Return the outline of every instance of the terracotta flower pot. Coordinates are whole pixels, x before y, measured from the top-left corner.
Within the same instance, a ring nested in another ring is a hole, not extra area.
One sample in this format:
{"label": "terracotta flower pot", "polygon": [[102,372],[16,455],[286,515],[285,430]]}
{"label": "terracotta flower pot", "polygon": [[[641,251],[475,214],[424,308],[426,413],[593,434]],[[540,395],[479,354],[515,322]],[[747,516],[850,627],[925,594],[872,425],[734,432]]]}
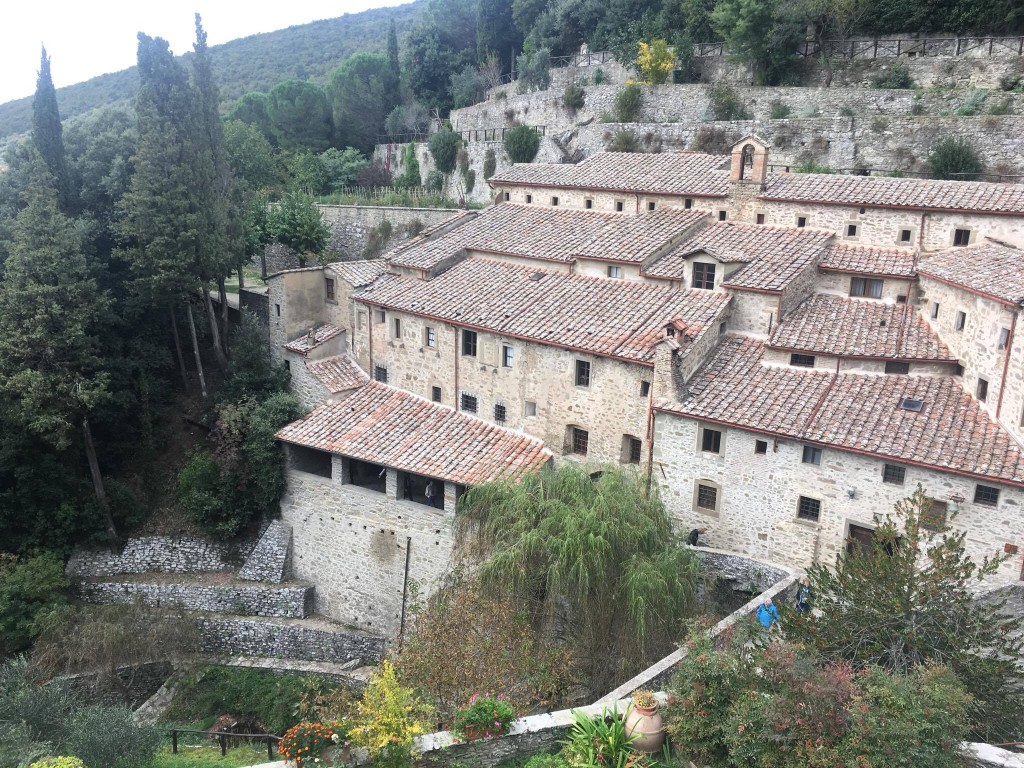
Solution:
{"label": "terracotta flower pot", "polygon": [[644,708],[633,705],[627,714],[625,720],[625,729],[627,736],[636,736],[629,746],[636,751],[647,753],[656,753],[661,751],[665,739],[663,719],[657,708]]}

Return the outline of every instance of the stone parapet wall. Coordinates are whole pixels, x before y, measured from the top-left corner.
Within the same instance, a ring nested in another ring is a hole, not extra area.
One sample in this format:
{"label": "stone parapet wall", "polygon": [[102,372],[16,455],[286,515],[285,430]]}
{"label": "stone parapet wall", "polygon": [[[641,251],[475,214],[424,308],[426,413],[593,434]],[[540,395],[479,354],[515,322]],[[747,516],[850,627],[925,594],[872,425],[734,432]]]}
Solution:
{"label": "stone parapet wall", "polygon": [[268,327],[269,323],[269,299],[266,291],[251,291],[243,288],[239,292],[240,307],[251,311],[256,317],[260,325],[264,328]]}
{"label": "stone parapet wall", "polygon": [[68,576],[85,578],[147,573],[196,573],[233,571],[238,569],[255,547],[256,539],[244,539],[229,543],[214,542],[200,537],[149,536],[130,539],[120,553],[107,550],[80,550],[72,555],[66,567]]}
{"label": "stone parapet wall", "polygon": [[200,620],[199,624],[202,652],[219,655],[239,655],[296,659],[342,663],[357,661],[361,664],[371,664],[380,660],[384,651],[384,639],[356,631],[347,631],[342,628],[330,629],[296,623],[272,622],[254,620],[207,617]]}
{"label": "stone parapet wall", "polygon": [[139,599],[147,605],[158,606],[178,605],[189,610],[252,616],[302,618],[310,614],[313,601],[313,587],[307,585],[279,587],[248,585],[213,585],[192,583],[100,582],[85,582],[78,586],[79,597],[88,602],[102,604],[127,604]]}

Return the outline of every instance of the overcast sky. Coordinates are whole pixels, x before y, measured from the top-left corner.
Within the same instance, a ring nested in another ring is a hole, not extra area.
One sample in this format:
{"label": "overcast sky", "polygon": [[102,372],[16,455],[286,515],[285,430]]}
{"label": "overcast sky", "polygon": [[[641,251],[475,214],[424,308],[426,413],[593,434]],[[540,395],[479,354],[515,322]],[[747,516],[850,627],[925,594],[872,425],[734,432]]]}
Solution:
{"label": "overcast sky", "polygon": [[167,39],[176,55],[190,50],[194,41],[194,12],[201,13],[210,45],[216,45],[234,39],[376,7],[398,5],[410,0],[298,0],[241,2],[237,0],[10,0],[4,3],[3,22],[0,29],[0,103],[30,95],[34,92],[41,47],[44,43],[52,58],[52,76],[57,87],[73,84],[107,72],[117,71],[134,65],[136,56],[136,34],[140,31]]}

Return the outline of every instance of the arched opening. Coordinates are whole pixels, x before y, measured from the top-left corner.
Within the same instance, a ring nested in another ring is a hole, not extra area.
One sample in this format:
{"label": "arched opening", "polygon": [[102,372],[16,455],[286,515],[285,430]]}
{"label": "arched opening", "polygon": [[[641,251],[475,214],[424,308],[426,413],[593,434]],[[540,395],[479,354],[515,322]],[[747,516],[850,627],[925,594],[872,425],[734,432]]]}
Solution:
{"label": "arched opening", "polygon": [[739,176],[740,180],[747,179],[753,168],[754,154],[754,148],[752,144],[746,144],[742,150]]}

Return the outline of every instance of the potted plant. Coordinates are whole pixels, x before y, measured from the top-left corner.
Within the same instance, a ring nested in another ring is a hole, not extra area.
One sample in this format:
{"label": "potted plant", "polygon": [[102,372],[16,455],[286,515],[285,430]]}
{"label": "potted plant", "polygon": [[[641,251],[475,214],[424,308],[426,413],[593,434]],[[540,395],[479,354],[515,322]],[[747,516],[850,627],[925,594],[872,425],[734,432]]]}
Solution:
{"label": "potted plant", "polygon": [[459,738],[467,741],[503,735],[508,732],[509,727],[516,715],[510,704],[497,698],[475,694],[470,699],[469,706],[461,709],[456,713],[454,729]]}
{"label": "potted plant", "polygon": [[637,751],[647,753],[655,753],[660,751],[664,742],[664,725],[661,714],[658,710],[658,703],[653,692],[646,690],[638,690],[632,694],[632,704],[626,715],[625,722],[626,735],[633,737],[631,747]]}

